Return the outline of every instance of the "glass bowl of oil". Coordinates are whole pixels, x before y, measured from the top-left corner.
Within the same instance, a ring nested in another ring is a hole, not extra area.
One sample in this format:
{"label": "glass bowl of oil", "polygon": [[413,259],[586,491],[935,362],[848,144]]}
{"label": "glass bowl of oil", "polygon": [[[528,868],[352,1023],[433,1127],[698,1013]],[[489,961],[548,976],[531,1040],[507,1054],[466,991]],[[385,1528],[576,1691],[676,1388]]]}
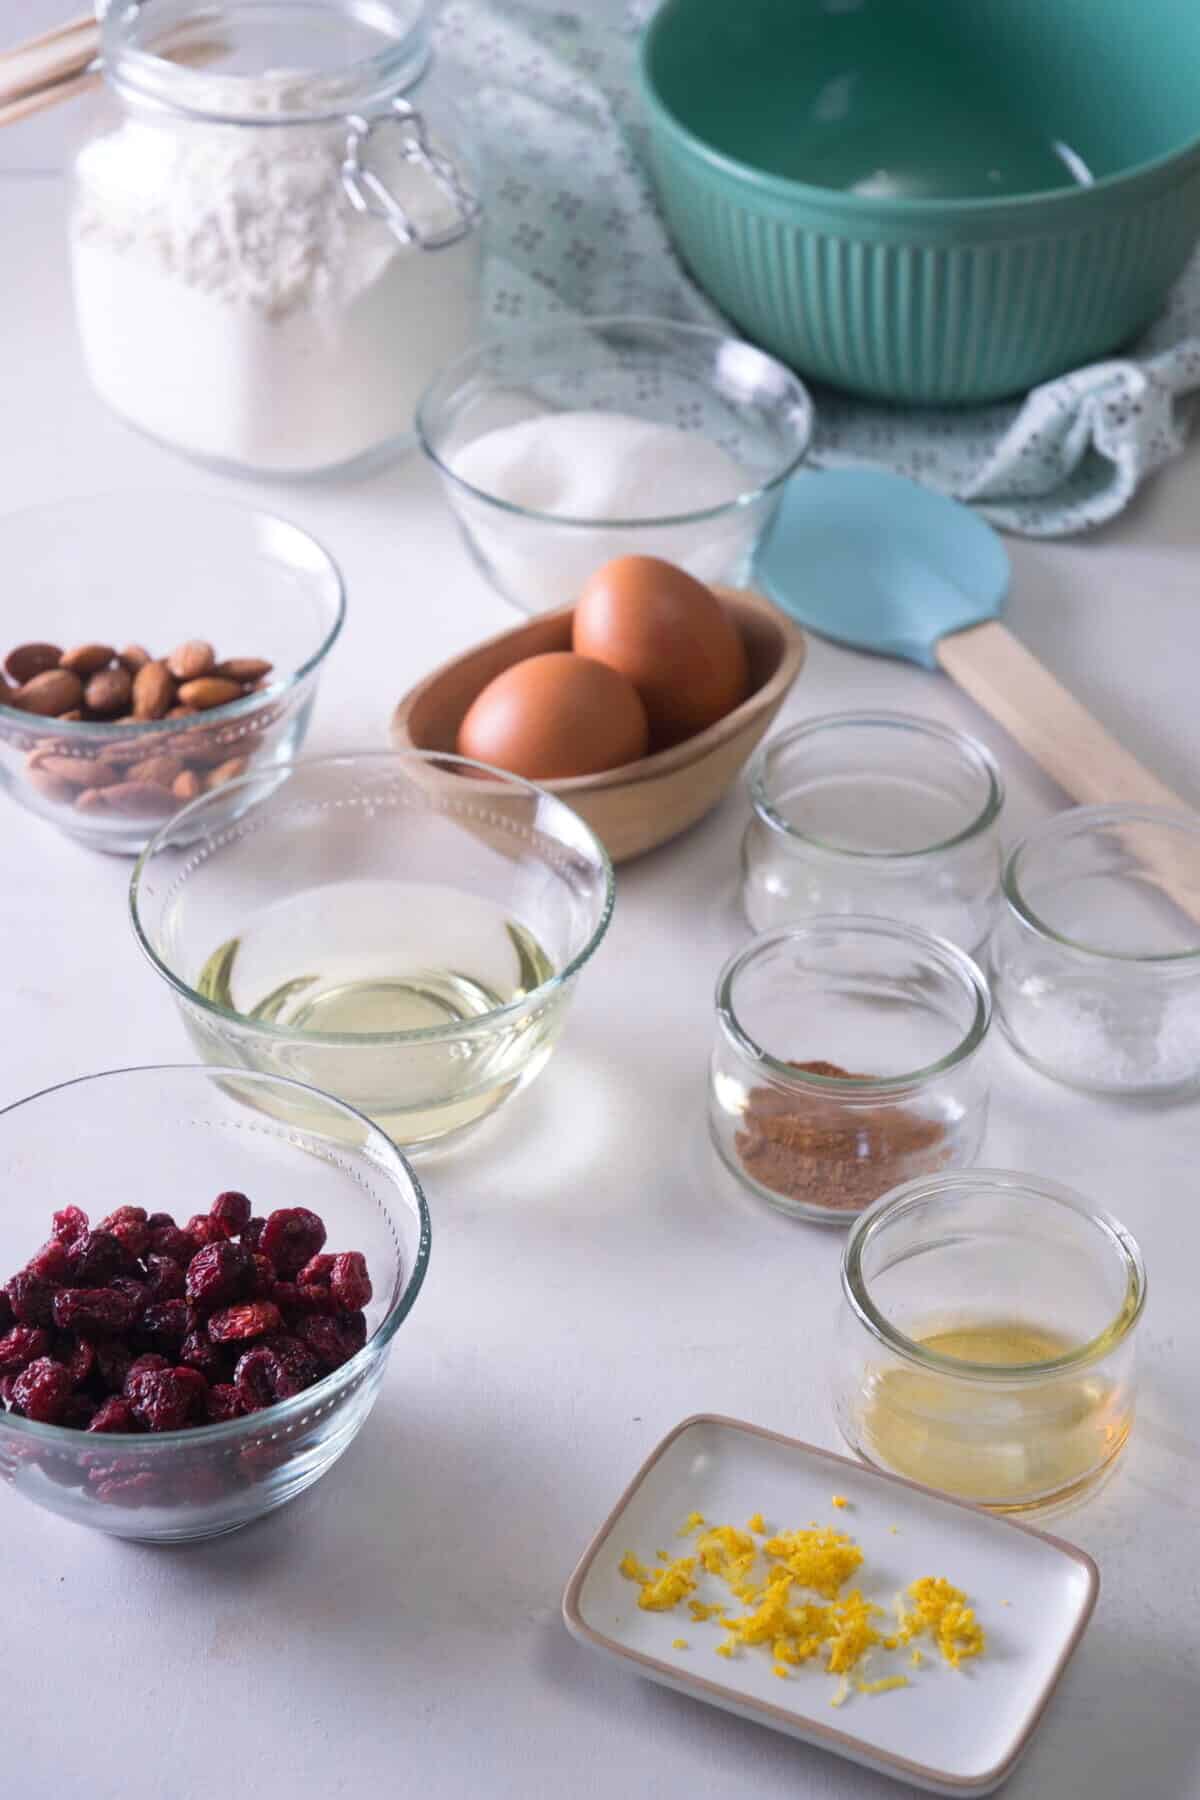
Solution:
{"label": "glass bowl of oil", "polygon": [[367,1115],[399,1145],[418,1151],[475,1127],[538,1075],[561,1033],[574,984],[606,932],[614,894],[611,864],[599,840],[571,809],[531,783],[458,757],[412,751],[308,759],[235,782],[183,809],[147,846],[133,872],[130,903],[139,946],[173,991],[189,1036],[204,1061],[292,1077],[333,1094]]}
{"label": "glass bowl of oil", "polygon": [[1091,1492],[1114,1467],[1131,1430],[1135,1404],[1135,1337],[1147,1290],[1139,1247],[1122,1226],[1067,1187],[1029,1174],[976,1168],[921,1178],[892,1189],[857,1220],[846,1246],[832,1380],[836,1420],[850,1447],[869,1463],[998,1512],[1059,1509]]}

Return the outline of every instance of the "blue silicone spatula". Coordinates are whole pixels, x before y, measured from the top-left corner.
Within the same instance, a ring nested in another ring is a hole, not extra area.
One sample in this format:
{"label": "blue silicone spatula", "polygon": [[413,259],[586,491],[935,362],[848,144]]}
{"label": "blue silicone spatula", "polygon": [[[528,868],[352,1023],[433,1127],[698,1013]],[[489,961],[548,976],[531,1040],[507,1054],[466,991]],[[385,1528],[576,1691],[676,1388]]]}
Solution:
{"label": "blue silicone spatula", "polygon": [[812,630],[846,645],[942,669],[1072,797],[1081,802],[1161,805],[1185,810],[1184,803],[1105,729],[999,621],[1010,583],[1010,561],[998,535],[969,508],[888,471],[857,469],[802,471],[788,482],[774,526],[758,556],[755,578],[775,604]]}

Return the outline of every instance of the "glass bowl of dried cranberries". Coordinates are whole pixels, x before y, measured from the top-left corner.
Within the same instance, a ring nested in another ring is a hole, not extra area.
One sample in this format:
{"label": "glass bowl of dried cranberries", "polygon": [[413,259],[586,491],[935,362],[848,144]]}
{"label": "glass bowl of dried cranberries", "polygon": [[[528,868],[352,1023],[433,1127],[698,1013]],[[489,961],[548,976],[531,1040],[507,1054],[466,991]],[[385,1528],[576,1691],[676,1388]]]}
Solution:
{"label": "glass bowl of dried cranberries", "polygon": [[374,1404],[394,1337],[422,1286],[430,1252],[429,1215],[420,1185],[404,1157],[378,1128],[333,1097],[305,1091],[306,1124],[295,1124],[296,1084],[282,1078],[210,1067],[170,1066],[107,1071],[45,1090],[0,1111],[0,1178],[6,1197],[0,1216],[0,1482],[63,1517],[124,1538],[177,1543],[232,1531],[293,1498],[323,1475],[352,1442]]}

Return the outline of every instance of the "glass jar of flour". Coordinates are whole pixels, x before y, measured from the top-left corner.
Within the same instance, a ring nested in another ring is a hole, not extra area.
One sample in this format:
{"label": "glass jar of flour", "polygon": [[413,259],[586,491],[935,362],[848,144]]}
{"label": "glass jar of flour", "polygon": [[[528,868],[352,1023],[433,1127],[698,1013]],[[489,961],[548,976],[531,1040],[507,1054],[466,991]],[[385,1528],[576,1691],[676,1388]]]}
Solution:
{"label": "glass jar of flour", "polygon": [[421,83],[430,57],[423,0],[114,0],[100,21],[104,83],[100,108],[75,159],[69,225],[75,305],[86,364],[97,392],[123,419],[164,443],[224,470],[295,477],[377,460],[410,439],[416,400],[434,372],[478,335],[480,211],[454,111]]}

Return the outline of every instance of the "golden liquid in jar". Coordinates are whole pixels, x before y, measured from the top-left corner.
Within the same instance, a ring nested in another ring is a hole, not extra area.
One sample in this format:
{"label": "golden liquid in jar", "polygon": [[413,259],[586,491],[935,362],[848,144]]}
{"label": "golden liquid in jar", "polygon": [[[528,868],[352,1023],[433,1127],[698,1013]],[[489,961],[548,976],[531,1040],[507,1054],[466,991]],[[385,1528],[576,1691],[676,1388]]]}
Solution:
{"label": "golden liquid in jar", "polygon": [[[1065,1498],[1097,1476],[1123,1446],[1132,1420],[1132,1389],[1095,1364],[1084,1371],[1018,1379],[958,1380],[952,1375],[897,1366],[867,1372],[860,1423],[863,1451],[882,1466],[954,1495],[1008,1511]],[[1069,1355],[1080,1343],[1052,1329],[1017,1320],[997,1320],[937,1330],[913,1338],[927,1352],[967,1365],[1024,1369]]]}

